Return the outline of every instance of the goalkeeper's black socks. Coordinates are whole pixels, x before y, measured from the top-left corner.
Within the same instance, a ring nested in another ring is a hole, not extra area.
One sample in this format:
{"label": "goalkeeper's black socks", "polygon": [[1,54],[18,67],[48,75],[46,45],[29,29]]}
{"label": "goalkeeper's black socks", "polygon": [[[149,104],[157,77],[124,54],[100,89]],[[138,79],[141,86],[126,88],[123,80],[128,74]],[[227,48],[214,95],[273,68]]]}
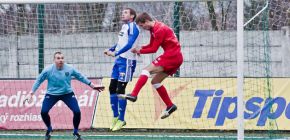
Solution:
{"label": "goalkeeper's black socks", "polygon": [[50,140],[51,136],[52,130],[47,130],[45,136],[45,140]]}
{"label": "goalkeeper's black socks", "polygon": [[82,136],[77,132],[78,133],[73,133],[74,137],[75,140],[84,140],[80,137]]}

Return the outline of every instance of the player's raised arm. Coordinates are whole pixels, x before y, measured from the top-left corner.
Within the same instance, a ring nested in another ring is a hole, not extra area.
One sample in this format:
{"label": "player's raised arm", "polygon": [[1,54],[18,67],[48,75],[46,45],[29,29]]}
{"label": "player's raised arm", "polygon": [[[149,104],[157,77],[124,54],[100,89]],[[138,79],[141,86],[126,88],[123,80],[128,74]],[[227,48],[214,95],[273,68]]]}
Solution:
{"label": "player's raised arm", "polygon": [[163,34],[162,32],[158,32],[157,34],[156,32],[154,39],[152,36],[150,40],[150,45],[149,45],[146,47],[142,47],[139,52],[141,53],[139,54],[146,54],[158,52],[157,51],[163,41]]}
{"label": "player's raised arm", "polygon": [[131,28],[129,24],[129,26],[128,33],[129,31],[128,38],[128,42],[123,48],[118,51],[115,52],[115,56],[117,56],[123,53],[128,51],[129,50],[133,47],[133,45],[138,37],[139,35],[139,30],[136,24],[132,24],[132,26]]}
{"label": "player's raised arm", "polygon": [[153,40],[154,40],[152,36],[150,38],[150,43],[146,45],[141,47],[141,48],[146,49],[152,46],[153,42]]}
{"label": "player's raised arm", "polygon": [[34,93],[35,93],[37,89],[38,89],[41,84],[42,82],[43,84],[43,81],[47,79],[48,72],[50,71],[50,68],[47,68],[43,70],[37,78],[34,83],[32,87],[32,90],[30,90]]}
{"label": "player's raised arm", "polygon": [[43,81],[47,79],[48,71],[49,73],[50,68],[45,68],[41,73],[36,79],[33,85],[31,90],[27,96],[25,98],[23,103],[24,105],[26,101],[28,102],[32,102],[31,101],[33,94],[35,94],[36,91],[43,82]]}
{"label": "player's raised arm", "polygon": [[105,55],[108,55],[109,52],[114,52],[116,48],[117,44],[115,44],[115,45],[108,49],[105,49],[104,52]]}
{"label": "player's raised arm", "polygon": [[100,85],[96,85],[93,83],[85,76],[76,69],[74,67],[73,70],[72,76],[73,76],[78,80],[83,83],[88,85],[92,88],[100,92],[104,90],[105,88],[105,87]]}
{"label": "player's raised arm", "polygon": [[73,76],[78,80],[83,83],[89,85],[91,84],[91,82],[87,77],[80,73],[77,69],[73,68],[72,76]]}

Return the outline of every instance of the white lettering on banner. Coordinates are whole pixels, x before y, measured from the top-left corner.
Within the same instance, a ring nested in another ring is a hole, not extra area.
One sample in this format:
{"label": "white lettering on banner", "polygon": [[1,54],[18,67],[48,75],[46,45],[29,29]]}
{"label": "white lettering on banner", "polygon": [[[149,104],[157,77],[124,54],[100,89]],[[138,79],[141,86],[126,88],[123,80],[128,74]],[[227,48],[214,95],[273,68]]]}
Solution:
{"label": "white lettering on banner", "polygon": [[95,95],[95,91],[90,93],[92,94],[91,95],[90,100],[88,104],[88,106],[93,106],[93,101],[95,100],[93,100]]}
{"label": "white lettering on banner", "polygon": [[37,115],[30,113],[29,114],[27,113],[23,114],[19,114],[11,115],[10,117],[10,121],[19,122],[26,121],[24,122],[29,121],[42,121],[41,115],[39,115],[41,114]]}
{"label": "white lettering on banner", "polygon": [[9,100],[8,101],[9,106],[12,107],[17,107],[17,103],[18,103],[20,99],[20,94],[22,93],[18,91],[16,95],[14,95],[10,96]]}
{"label": "white lettering on banner", "polygon": [[2,107],[6,107],[8,97],[5,95],[0,95],[0,109]]}
{"label": "white lettering on banner", "polygon": [[44,99],[45,95],[43,94],[41,94],[37,97],[39,97],[39,99],[35,106],[39,107],[42,106],[42,103]]}
{"label": "white lettering on banner", "polygon": [[8,118],[8,113],[4,113],[6,114],[0,115],[0,124],[2,124],[6,123],[6,122]]}
{"label": "white lettering on banner", "polygon": [[[28,103],[27,101],[24,105],[23,103],[28,92],[26,91],[17,91],[16,94],[9,95],[5,95],[5,94],[0,95],[0,108],[11,107],[9,108],[26,107],[33,107],[33,106],[37,107],[41,107],[42,105],[42,103],[45,97],[45,91],[41,91],[40,93],[42,94],[37,94],[32,96],[32,102]],[[80,107],[87,106],[91,106],[94,104],[93,102],[96,97],[95,95],[97,95],[95,90],[84,90],[83,93],[78,94],[78,97],[76,96],[77,99]],[[58,102],[56,106],[60,108],[63,104],[63,102]]]}
{"label": "white lettering on banner", "polygon": [[12,114],[6,113],[2,115],[0,115],[0,124],[4,124],[9,122],[7,121],[14,122],[30,121],[42,121],[41,115],[40,114],[36,114],[38,115],[32,113],[18,114]]}

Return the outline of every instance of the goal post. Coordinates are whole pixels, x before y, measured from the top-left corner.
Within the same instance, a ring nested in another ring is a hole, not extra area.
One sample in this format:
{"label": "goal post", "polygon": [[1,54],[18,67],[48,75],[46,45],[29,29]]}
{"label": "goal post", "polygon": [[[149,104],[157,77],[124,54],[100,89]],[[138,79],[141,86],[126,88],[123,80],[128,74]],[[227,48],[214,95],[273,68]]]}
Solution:
{"label": "goal post", "polygon": [[244,100],[244,91],[243,93],[244,87],[244,43],[244,28],[243,24],[244,20],[244,11],[243,13],[244,7],[244,1],[240,1],[238,0],[237,3],[237,47],[237,104],[238,108],[237,131],[237,139],[239,140],[243,140],[244,138],[244,105],[245,107]]}

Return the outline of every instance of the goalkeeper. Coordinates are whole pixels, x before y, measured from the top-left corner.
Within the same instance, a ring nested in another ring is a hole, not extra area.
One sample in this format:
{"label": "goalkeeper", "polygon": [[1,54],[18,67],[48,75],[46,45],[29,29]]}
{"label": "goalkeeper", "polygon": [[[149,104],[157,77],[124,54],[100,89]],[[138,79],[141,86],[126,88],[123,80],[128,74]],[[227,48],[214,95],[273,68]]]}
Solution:
{"label": "goalkeeper", "polygon": [[71,66],[65,63],[64,62],[64,55],[60,52],[54,52],[54,64],[51,65],[45,68],[38,77],[33,85],[31,92],[26,97],[25,101],[31,102],[32,96],[36,91],[43,81],[47,79],[48,80],[47,91],[44,100],[42,104],[41,112],[41,116],[47,128],[45,139],[48,140],[51,138],[52,127],[49,114],[49,110],[60,100],[61,100],[72,110],[73,114],[73,124],[74,128],[73,133],[74,137],[78,140],[83,140],[78,132],[78,128],[80,123],[81,117],[81,112],[73,91],[71,86],[71,82],[72,76],[78,80],[90,86],[90,87],[99,91],[101,91],[105,88],[101,86],[96,86],[84,76],[79,72]]}

